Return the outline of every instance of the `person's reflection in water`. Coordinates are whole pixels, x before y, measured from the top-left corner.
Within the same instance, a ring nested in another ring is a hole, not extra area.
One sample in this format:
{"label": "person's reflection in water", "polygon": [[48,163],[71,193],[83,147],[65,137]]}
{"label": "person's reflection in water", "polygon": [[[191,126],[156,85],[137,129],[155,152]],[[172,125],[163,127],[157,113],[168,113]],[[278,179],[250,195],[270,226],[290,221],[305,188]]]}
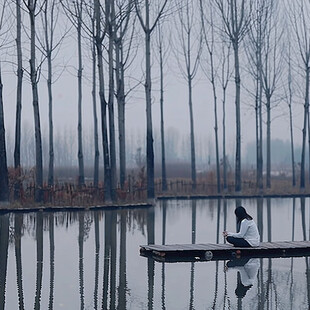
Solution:
{"label": "person's reflection in water", "polygon": [[244,298],[247,292],[253,285],[257,276],[260,264],[260,262],[258,258],[238,258],[227,262],[226,266],[226,270],[233,269],[238,271],[237,283],[237,287],[235,291],[235,293],[238,298]]}

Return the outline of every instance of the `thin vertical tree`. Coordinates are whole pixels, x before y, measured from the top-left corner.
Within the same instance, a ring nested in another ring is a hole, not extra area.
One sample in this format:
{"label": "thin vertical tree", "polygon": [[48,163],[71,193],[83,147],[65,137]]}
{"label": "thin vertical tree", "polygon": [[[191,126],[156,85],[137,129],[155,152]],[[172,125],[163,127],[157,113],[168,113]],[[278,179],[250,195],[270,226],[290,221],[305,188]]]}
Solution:
{"label": "thin vertical tree", "polygon": [[[217,68],[215,62],[215,31],[213,7],[210,3],[207,3],[208,8],[208,12],[207,12],[201,0],[200,1],[200,13],[202,25],[202,30],[204,42],[207,48],[209,59],[205,62],[208,62],[207,69],[202,62],[202,67],[204,72],[209,80],[212,86],[213,97],[214,113],[214,128],[215,140],[216,162],[217,188],[217,193],[221,193],[221,186],[220,163],[219,147],[218,122],[218,111],[217,88],[216,90],[218,77]],[[208,20],[208,24],[206,25],[206,20]],[[207,25],[209,26],[207,29]],[[208,16],[205,15],[208,14]]]}
{"label": "thin vertical tree", "polygon": [[[113,60],[110,67],[110,61],[113,57],[113,51],[110,40],[106,46],[104,40],[108,33],[111,34],[111,38],[113,41],[113,32],[111,28],[114,22],[111,11],[113,6],[114,6],[112,2],[106,1],[102,4],[97,0],[93,0],[90,5],[85,5],[84,9],[90,21],[89,25],[86,19],[83,20],[83,27],[87,35],[91,38],[92,52],[92,89],[93,107],[94,129],[95,154],[94,171],[94,184],[97,188],[99,177],[99,148],[98,139],[96,103],[97,90],[99,94],[100,107],[101,125],[101,131],[103,152],[104,172],[104,200],[108,202],[112,200],[112,191],[111,175],[112,171],[111,162],[111,157],[112,151],[110,150],[109,139],[109,130],[114,127],[114,120],[109,125],[110,128],[108,129],[108,111],[107,111],[109,100],[113,110],[113,100],[112,95],[114,88],[114,82],[110,75],[113,70]],[[108,100],[106,100],[104,77],[104,51],[107,50],[109,78],[109,88]],[[97,78],[98,80],[98,91],[97,89]]]}
{"label": "thin vertical tree", "polygon": [[[9,200],[9,195],[8,172],[7,161],[6,146],[5,132],[4,113],[3,90],[1,63],[0,64],[0,202],[5,202]],[[1,38],[0,47],[2,47],[6,40],[4,35],[6,31],[5,31],[4,27],[5,23],[5,14],[8,2],[5,0],[0,7],[0,34]]]}
{"label": "thin vertical tree", "polygon": [[152,114],[152,110],[151,85],[152,81],[151,76],[151,35],[155,28],[157,23],[161,17],[167,4],[168,0],[164,0],[158,5],[159,9],[155,17],[153,22],[151,23],[150,0],[144,0],[145,6],[144,4],[145,13],[143,18],[142,8],[139,0],[135,0],[135,4],[136,12],[145,36],[145,82],[146,110],[146,128],[147,132],[146,136],[147,166],[147,198],[152,201],[155,197],[154,174],[154,156],[153,137]]}
{"label": "thin vertical tree", "polygon": [[78,97],[77,101],[78,109],[78,124],[77,128],[78,134],[78,165],[79,169],[78,178],[78,185],[81,186],[85,184],[84,169],[83,142],[82,119],[82,94],[83,72],[82,47],[83,15],[83,6],[84,0],[77,0],[72,2],[68,0],[60,0],[65,10],[67,16],[76,30],[77,38],[78,62],[77,74],[78,80]]}
{"label": "thin vertical tree", "polygon": [[111,193],[111,170],[110,155],[108,137],[107,114],[107,102],[105,96],[104,74],[103,61],[103,41],[106,35],[106,26],[104,21],[102,21],[102,16],[105,16],[102,11],[102,8],[99,0],[94,0],[95,28],[95,32],[94,37],[97,55],[98,72],[99,84],[99,93],[101,112],[101,121],[102,143],[103,149],[104,171],[104,199],[108,202],[112,200]]}
{"label": "thin vertical tree", "polygon": [[214,0],[218,10],[218,12],[224,24],[224,33],[231,43],[234,53],[234,64],[235,86],[235,99],[236,121],[236,145],[235,168],[235,191],[240,192],[242,188],[241,163],[241,87],[240,64],[240,46],[245,36],[250,28],[253,0]]}
{"label": "thin vertical tree", "polygon": [[2,80],[1,65],[0,67],[0,202],[3,201],[8,201],[9,197],[8,175],[7,160],[6,152],[5,133],[4,115],[3,102],[3,87]]}
{"label": "thin vertical tree", "polygon": [[195,142],[194,123],[193,100],[193,81],[198,71],[202,47],[202,34],[199,23],[197,23],[195,11],[195,4],[188,0],[177,1],[178,11],[176,16],[177,30],[177,39],[180,44],[179,50],[175,45],[174,50],[182,56],[177,58],[178,64],[183,77],[187,83],[188,95],[188,101],[190,124],[190,137],[191,169],[192,189],[195,190],[197,181],[196,178],[196,159]]}
{"label": "thin vertical tree", "polygon": [[292,25],[295,36],[298,49],[298,62],[301,68],[303,69],[304,89],[303,93],[304,99],[303,126],[302,133],[302,143],[300,175],[300,187],[301,189],[305,188],[305,165],[306,143],[307,130],[308,126],[309,102],[310,72],[310,27],[308,21],[310,14],[310,5],[308,1],[300,0],[290,4],[291,20]]}
{"label": "thin vertical tree", "polygon": [[296,181],[295,160],[294,144],[293,119],[293,103],[294,87],[294,83],[292,71],[292,62],[291,47],[291,43],[289,37],[288,38],[287,42],[288,40],[287,59],[287,91],[284,87],[285,99],[286,100],[288,107],[289,113],[290,135],[291,155],[292,177],[292,186],[295,187],[296,185]]}
{"label": "thin vertical tree", "polygon": [[96,47],[96,43],[94,39],[95,29],[95,10],[93,10],[93,14],[91,17],[91,30],[93,35],[92,36],[91,42],[92,64],[92,90],[93,112],[93,119],[94,125],[93,123],[94,133],[94,165],[93,180],[93,184],[95,188],[98,188],[99,180],[99,158],[100,154],[99,149],[99,139],[98,128],[97,105],[97,60]]}
{"label": "thin vertical tree", "polygon": [[163,24],[159,20],[157,29],[158,31],[158,38],[157,42],[159,51],[159,59],[160,81],[160,126],[161,148],[161,161],[162,183],[162,190],[163,192],[167,191],[167,182],[166,161],[165,140],[165,136],[164,113],[164,59],[167,53],[167,49],[165,49],[163,33]]}
{"label": "thin vertical tree", "polygon": [[222,119],[222,150],[223,180],[223,188],[224,192],[228,190],[227,173],[227,166],[226,143],[226,97],[228,84],[231,76],[231,68],[230,64],[231,50],[231,44],[226,44],[226,42],[222,42],[221,73],[220,82],[222,90],[222,114],[223,112]]}
{"label": "thin vertical tree", "polygon": [[63,34],[55,43],[55,33],[58,22],[59,12],[59,0],[53,0],[51,1],[46,1],[43,8],[42,22],[44,34],[44,39],[40,42],[47,61],[47,76],[48,104],[48,118],[49,140],[49,155],[48,178],[48,185],[53,187],[54,183],[54,137],[53,114],[53,84],[54,80],[53,73],[53,61],[54,55],[55,50],[59,49],[64,38]]}
{"label": "thin vertical tree", "polygon": [[263,93],[263,76],[262,72],[263,58],[263,48],[265,40],[268,11],[268,3],[262,0],[258,0],[255,4],[255,18],[249,33],[246,51],[247,57],[248,57],[249,69],[250,74],[253,78],[255,90],[255,111],[256,145],[256,185],[259,190],[263,190],[263,119],[262,115]]}
{"label": "thin vertical tree", "polygon": [[125,108],[126,99],[125,86],[125,78],[126,64],[129,58],[129,54],[132,49],[132,43],[136,18],[133,18],[131,29],[131,34],[129,39],[127,51],[125,50],[126,42],[126,35],[130,29],[129,22],[132,16],[133,4],[134,0],[127,0],[125,1],[117,1],[116,4],[117,13],[115,15],[115,28],[114,35],[115,57],[115,71],[116,93],[118,116],[118,128],[119,150],[119,177],[121,190],[124,188],[126,177],[126,153]]}
{"label": "thin vertical tree", "polygon": [[35,196],[35,201],[40,203],[43,199],[43,170],[42,147],[41,126],[40,121],[39,100],[38,89],[38,85],[40,66],[41,65],[37,66],[36,61],[36,39],[37,35],[36,26],[36,18],[41,8],[39,5],[38,0],[23,0],[29,15],[30,23],[30,71],[29,73],[31,82],[32,90],[32,99],[34,116],[35,134],[35,148],[36,168],[35,173],[36,177]]}
{"label": "thin vertical tree", "polygon": [[266,160],[266,184],[267,188],[271,188],[271,121],[272,123],[271,114],[272,109],[275,104],[272,100],[279,83],[282,71],[282,62],[283,58],[281,54],[282,49],[280,45],[281,43],[282,34],[278,26],[278,8],[274,0],[270,0],[267,11],[268,13],[266,20],[266,29],[265,42],[263,46],[263,63],[262,67],[263,89],[266,101],[265,105],[267,114],[266,126],[267,138],[266,136],[267,145],[266,149],[267,153]]}
{"label": "thin vertical tree", "polygon": [[115,20],[115,0],[111,0],[106,2],[105,10],[106,14],[105,21],[107,26],[108,42],[108,69],[109,77],[108,81],[109,85],[108,88],[108,103],[109,127],[109,132],[110,154],[110,163],[111,171],[110,169],[111,187],[111,195],[112,201],[116,201],[117,198],[116,195],[117,178],[116,173],[116,148],[115,133],[114,96],[115,91],[114,74],[114,54]]}
{"label": "thin vertical tree", "polygon": [[21,183],[19,178],[21,174],[21,123],[22,101],[22,95],[23,73],[22,49],[21,38],[22,40],[21,31],[22,24],[21,17],[21,0],[16,0],[16,37],[17,59],[17,76],[16,99],[16,109],[15,132],[15,136],[14,159],[14,165],[16,176],[17,174],[18,179],[14,187],[14,199],[20,199],[20,193]]}

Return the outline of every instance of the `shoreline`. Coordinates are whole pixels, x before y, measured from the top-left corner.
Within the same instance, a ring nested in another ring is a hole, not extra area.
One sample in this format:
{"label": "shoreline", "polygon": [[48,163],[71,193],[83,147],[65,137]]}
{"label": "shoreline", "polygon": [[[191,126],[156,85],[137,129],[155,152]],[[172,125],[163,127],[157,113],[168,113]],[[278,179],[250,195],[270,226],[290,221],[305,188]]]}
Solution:
{"label": "shoreline", "polygon": [[177,200],[188,200],[227,199],[236,199],[279,198],[305,198],[310,197],[310,193],[301,193],[299,194],[296,193],[292,194],[255,194],[251,195],[239,194],[241,195],[236,194],[232,195],[233,194],[203,195],[171,195],[159,196],[155,198],[154,202],[119,203],[113,204],[112,203],[99,205],[87,205],[81,206],[77,205],[73,206],[62,206],[40,205],[24,206],[16,207],[16,205],[5,202],[0,203],[0,214],[9,213],[20,213],[43,212],[53,212],[76,211],[108,210],[127,209],[135,209],[148,208],[156,205],[156,201]]}

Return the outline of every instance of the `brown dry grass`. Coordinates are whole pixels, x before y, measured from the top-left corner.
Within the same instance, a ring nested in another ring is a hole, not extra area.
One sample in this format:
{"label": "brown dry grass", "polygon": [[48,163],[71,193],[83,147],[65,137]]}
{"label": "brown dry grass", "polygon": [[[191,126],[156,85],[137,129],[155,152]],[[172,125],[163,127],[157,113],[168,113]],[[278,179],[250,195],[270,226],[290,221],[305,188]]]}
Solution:
{"label": "brown dry grass", "polygon": [[[168,179],[168,187],[167,191],[163,192],[160,178],[155,179],[155,191],[157,197],[178,197],[191,196],[203,197],[226,196],[234,197],[245,196],[249,197],[258,195],[262,196],[305,195],[310,195],[310,186],[308,181],[306,188],[300,189],[298,184],[293,188],[291,178],[284,175],[273,177],[271,182],[272,186],[267,189],[265,183],[263,190],[259,190],[256,185],[255,176],[252,171],[243,173],[242,192],[236,193],[234,189],[234,175],[230,173],[227,180],[228,186],[225,192],[223,189],[223,184],[221,184],[221,193],[217,192],[216,175],[214,171],[202,173],[197,175],[197,185],[195,190],[193,190],[191,180],[187,177],[176,177]],[[105,205],[104,198],[104,187],[101,182],[96,189],[90,181],[82,187],[77,186],[71,179],[66,182],[58,182],[52,187],[45,185],[43,189],[44,194],[44,198],[40,206],[84,206]],[[9,208],[14,209],[38,206],[34,201],[34,175],[32,169],[28,172],[24,172],[19,175],[12,170],[10,174],[10,204]],[[142,203],[147,201],[145,169],[137,171],[132,171],[128,176],[124,189],[117,188],[117,201],[114,205],[120,205]],[[22,188],[19,199],[14,200],[14,185],[18,182],[22,182]]]}

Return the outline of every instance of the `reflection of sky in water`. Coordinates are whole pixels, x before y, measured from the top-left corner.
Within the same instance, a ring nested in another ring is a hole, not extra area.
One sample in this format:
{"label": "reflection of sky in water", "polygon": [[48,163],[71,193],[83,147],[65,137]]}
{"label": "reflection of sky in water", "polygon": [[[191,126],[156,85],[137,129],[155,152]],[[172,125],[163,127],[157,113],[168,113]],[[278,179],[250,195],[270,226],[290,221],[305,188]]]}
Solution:
{"label": "reflection of sky in water", "polygon": [[[161,244],[202,242],[223,242],[222,232],[225,228],[235,231],[235,219],[233,211],[236,205],[235,200],[227,200],[226,204],[213,200],[199,200],[195,201],[171,201],[164,203],[159,201],[152,218],[152,210],[104,211],[77,213],[43,213],[43,254],[42,285],[38,288],[36,281],[41,279],[37,267],[36,214],[24,214],[21,242],[21,257],[17,258],[14,240],[14,214],[9,215],[10,241],[8,252],[6,280],[5,309],[18,309],[18,295],[23,298],[25,309],[33,309],[38,289],[41,294],[40,309],[49,309],[49,303],[56,309],[102,309],[102,304],[108,309],[159,309],[258,309],[277,308],[282,310],[291,309],[308,309],[307,282],[308,262],[306,258],[295,258],[259,259],[259,268],[252,287],[246,290],[245,298],[238,299],[235,292],[238,281],[238,268],[225,268],[227,261],[191,263],[158,263],[139,256],[139,245],[147,243],[147,231],[154,232],[155,243]],[[293,199],[264,199],[262,203],[254,199],[241,201],[257,223],[264,241],[297,240],[309,239],[309,225],[310,221],[309,198],[303,203],[297,198],[294,205]],[[21,274],[17,281],[16,262],[21,258],[22,265]],[[50,234],[50,219],[54,214],[54,235]],[[17,284],[22,281],[23,290],[18,294]],[[54,239],[54,254],[50,249],[50,241]],[[2,216],[0,226],[7,220],[8,216]],[[51,273],[51,260],[54,261],[54,272]],[[147,226],[147,221],[154,224],[154,230],[151,225]]]}

